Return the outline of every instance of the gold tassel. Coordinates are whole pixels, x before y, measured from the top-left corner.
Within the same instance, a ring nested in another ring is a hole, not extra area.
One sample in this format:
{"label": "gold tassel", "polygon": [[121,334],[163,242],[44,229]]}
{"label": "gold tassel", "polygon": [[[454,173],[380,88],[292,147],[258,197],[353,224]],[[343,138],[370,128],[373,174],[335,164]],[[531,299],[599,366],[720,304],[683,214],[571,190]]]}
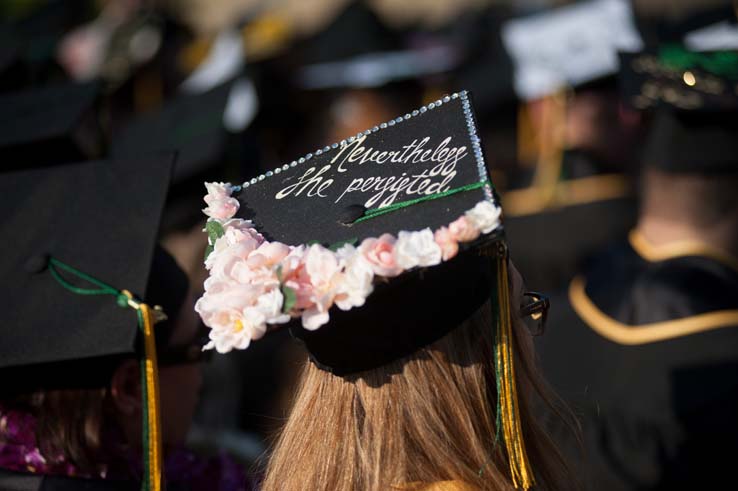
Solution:
{"label": "gold tassel", "polygon": [[128,305],[136,310],[139,320],[139,325],[143,332],[144,344],[144,356],[141,364],[143,385],[142,389],[144,406],[144,436],[145,454],[144,459],[145,465],[142,490],[151,491],[160,491],[162,487],[162,472],[163,467],[159,385],[158,368],[155,338],[153,327],[155,323],[166,318],[157,308],[153,309],[144,303],[137,301],[133,295],[128,290],[121,290],[122,294],[128,298]]}
{"label": "gold tassel", "polygon": [[521,426],[516,385],[512,344],[512,328],[507,263],[507,250],[503,243],[497,258],[498,303],[499,315],[497,327],[495,350],[496,366],[498,377],[499,406],[502,434],[508,455],[511,475],[514,487],[526,490],[534,485],[534,478],[524,444]]}
{"label": "gold tassel", "polygon": [[145,379],[147,396],[146,403],[146,417],[148,421],[148,441],[146,442],[148,455],[148,460],[150,467],[148,489],[152,491],[160,491],[162,480],[162,470],[163,466],[161,424],[159,405],[159,382],[155,338],[153,330],[154,318],[151,307],[141,303],[140,308],[144,323],[145,365]]}

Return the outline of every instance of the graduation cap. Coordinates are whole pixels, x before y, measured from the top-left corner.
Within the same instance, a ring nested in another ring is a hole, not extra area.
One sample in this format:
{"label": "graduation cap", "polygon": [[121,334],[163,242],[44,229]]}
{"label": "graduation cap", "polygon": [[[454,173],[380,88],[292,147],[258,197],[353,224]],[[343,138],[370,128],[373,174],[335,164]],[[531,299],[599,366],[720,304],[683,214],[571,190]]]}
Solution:
{"label": "graduation cap", "polygon": [[665,44],[634,54],[622,54],[623,68],[621,72],[621,90],[626,103],[638,109],[652,113],[651,129],[645,149],[644,162],[654,167],[673,172],[697,172],[705,174],[735,171],[738,167],[738,106],[738,51],[732,50],[698,52],[690,50],[681,44]]}
{"label": "graduation cap", "polygon": [[[214,174],[221,175],[230,155],[229,145],[231,132],[227,126],[234,110],[240,113],[235,118],[243,122],[243,110],[253,113],[256,109],[256,101],[252,84],[246,81],[237,80],[223,83],[201,94],[180,94],[157,111],[140,115],[113,131],[110,153],[111,157],[128,159],[154,152],[177,152],[177,159],[174,169],[172,186],[163,220],[165,231],[189,228],[200,221],[201,216],[192,209],[192,202],[201,192],[201,182]],[[252,150],[246,144],[237,150]]]}
{"label": "graduation cap", "polygon": [[[160,304],[173,319],[186,297],[187,279],[172,258],[156,247],[157,232],[172,168],[172,156],[127,161],[100,161],[5,173],[0,174],[0,196],[5,214],[0,230],[4,238],[0,266],[4,280],[2,286],[3,310],[0,325],[0,371],[3,381],[3,392],[18,393],[44,388],[99,387],[108,382],[116,365],[123,357],[140,356],[144,375],[144,443],[148,448],[146,483],[155,490],[161,470],[161,447],[158,408],[158,388],[153,325],[164,317],[153,305]],[[167,327],[165,323],[156,327],[163,335]]]}
{"label": "graduation cap", "polygon": [[3,116],[3,128],[0,134],[0,158],[2,171],[86,160],[100,155],[103,142],[102,136],[95,113],[99,87],[95,82],[84,84],[64,84],[0,95],[0,112]]}
{"label": "graduation cap", "polygon": [[[245,348],[272,328],[284,325],[305,345],[312,361],[320,368],[344,377],[396,361],[440,339],[492,298],[497,308],[497,337],[505,366],[512,362],[507,262],[508,258],[497,200],[487,172],[468,93],[462,92],[448,96],[334,144],[326,146],[238,186],[222,183],[207,183],[206,210],[210,247],[205,261],[210,274],[196,308],[210,330],[211,347],[221,352]],[[514,408],[500,414],[510,431],[505,434],[515,483],[530,487],[532,478],[521,440],[513,434],[519,422]],[[514,382],[501,373],[500,397],[515,401]]]}
{"label": "graduation cap", "polygon": [[404,45],[398,33],[390,29],[367,7],[358,3],[350,4],[326,29],[304,41],[301,59],[302,66],[297,77],[298,86],[307,90],[325,90],[347,88],[371,88],[449,71],[457,64],[459,56],[453,46],[441,43],[421,48],[410,49]]}
{"label": "graduation cap", "polygon": [[522,99],[530,100],[554,93],[562,88],[579,86],[614,75],[618,70],[618,51],[634,51],[641,48],[642,42],[633,20],[631,9],[626,0],[591,0],[507,21],[502,28],[502,39],[514,62],[514,83],[516,91]]}

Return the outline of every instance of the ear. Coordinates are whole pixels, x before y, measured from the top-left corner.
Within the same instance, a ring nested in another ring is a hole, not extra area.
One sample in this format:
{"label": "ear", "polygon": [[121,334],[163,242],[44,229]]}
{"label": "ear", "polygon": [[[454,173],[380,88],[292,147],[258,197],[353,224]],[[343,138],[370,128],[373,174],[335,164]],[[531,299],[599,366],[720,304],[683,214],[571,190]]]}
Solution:
{"label": "ear", "polygon": [[124,360],[116,369],[113,374],[111,384],[111,394],[113,403],[118,411],[125,415],[132,415],[141,409],[142,402],[141,397],[140,368],[137,360]]}

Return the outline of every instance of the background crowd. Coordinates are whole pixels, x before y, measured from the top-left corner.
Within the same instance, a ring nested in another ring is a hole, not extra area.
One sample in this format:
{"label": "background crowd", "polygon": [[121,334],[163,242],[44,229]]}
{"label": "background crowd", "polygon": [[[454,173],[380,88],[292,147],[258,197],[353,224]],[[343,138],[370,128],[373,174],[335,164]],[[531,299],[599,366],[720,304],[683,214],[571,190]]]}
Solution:
{"label": "background crowd", "polygon": [[[737,452],[738,307],[738,6],[726,1],[596,0],[577,2],[546,0],[84,0],[5,0],[0,7],[0,174],[78,162],[176,153],[171,184],[167,190],[157,239],[187,275],[195,299],[205,278],[204,181],[246,182],[306,154],[457,91],[470,90],[489,171],[505,209],[505,227],[513,260],[530,287],[552,298],[545,335],[536,340],[543,372],[582,423],[581,439],[573,438],[553,423],[549,430],[575,465],[585,487],[600,489],[701,489],[722,481]],[[258,476],[269,441],[281,426],[294,390],[294,367],[306,357],[286,332],[275,332],[246,350],[213,357],[204,367],[197,409],[180,406],[188,451],[178,463],[184,470],[195,458],[229,454],[217,472],[235,472],[234,465]],[[703,71],[728,87],[704,104],[712,119],[667,126],[653,110],[653,100],[700,114],[702,106],[679,106],[663,79],[655,90],[640,79],[654,74],[633,68],[635,55],[666,46],[686,53],[724,51],[721,68],[697,61],[680,69],[678,82],[688,89],[701,84]],[[723,138],[680,149],[678,144],[715,127],[727,131]],[[621,332],[664,328],[673,330],[653,338]],[[0,418],[0,468],[6,454]],[[652,134],[663,125],[670,130],[658,141]],[[705,323],[704,318],[717,312],[723,317]]]}

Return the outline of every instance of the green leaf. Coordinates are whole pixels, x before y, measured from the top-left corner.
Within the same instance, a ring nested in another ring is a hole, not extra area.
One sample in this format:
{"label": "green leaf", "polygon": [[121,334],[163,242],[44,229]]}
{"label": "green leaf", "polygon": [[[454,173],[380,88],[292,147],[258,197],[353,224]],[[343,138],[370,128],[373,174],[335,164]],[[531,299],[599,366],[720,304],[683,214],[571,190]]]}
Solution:
{"label": "green leaf", "polygon": [[358,242],[358,238],[352,238],[342,241],[340,241],[329,246],[329,249],[334,252],[335,252],[343,246],[348,244],[349,245],[354,245]]}
{"label": "green leaf", "polygon": [[307,246],[311,246],[316,244],[320,244],[321,243],[317,240],[311,240],[306,243]]}
{"label": "green leaf", "polygon": [[205,250],[204,259],[205,261],[213,251],[214,250],[214,246],[210,244],[208,244]]}
{"label": "green leaf", "polygon": [[223,227],[219,222],[214,220],[211,220],[206,223],[206,230],[211,244],[214,244],[217,239],[224,235],[224,231]]}
{"label": "green leaf", "polygon": [[283,282],[282,275],[282,266],[281,264],[277,266],[276,271],[276,275],[280,284],[284,283]]}
{"label": "green leaf", "polygon": [[289,312],[294,306],[297,300],[297,298],[295,290],[288,286],[282,284],[281,291],[284,297],[282,311],[285,313]]}

